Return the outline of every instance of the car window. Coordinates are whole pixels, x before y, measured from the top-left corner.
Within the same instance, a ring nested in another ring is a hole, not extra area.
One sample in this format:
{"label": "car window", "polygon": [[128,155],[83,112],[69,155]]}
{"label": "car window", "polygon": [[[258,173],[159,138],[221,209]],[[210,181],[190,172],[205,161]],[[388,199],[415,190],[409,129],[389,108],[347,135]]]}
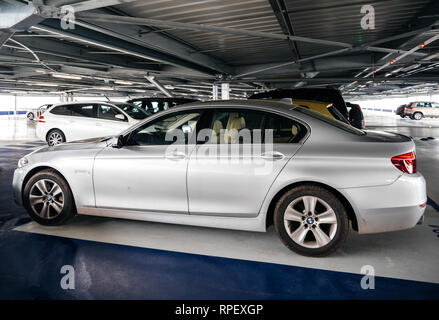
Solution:
{"label": "car window", "polygon": [[[125,116],[121,111],[116,108],[112,106],[106,105],[99,105],[98,108],[98,118],[101,119],[107,120],[122,121],[127,121],[126,117]],[[120,118],[116,117],[119,116]]]}
{"label": "car window", "polygon": [[71,105],[60,105],[62,106],[57,106],[50,110],[50,113],[57,115],[62,115],[69,116],[73,115],[72,114],[71,108],[70,110]]}
{"label": "car window", "polygon": [[71,105],[70,108],[72,112],[72,116],[81,117],[91,117],[89,118],[95,117],[94,105],[92,104],[87,104],[81,105],[83,104],[79,104],[75,105]]}
{"label": "car window", "polygon": [[255,143],[261,142],[270,143],[290,143],[299,141],[306,133],[304,126],[290,119],[284,117],[269,113],[258,111],[238,109],[225,109],[221,110],[215,110],[212,118],[210,127],[212,132],[211,136],[208,142],[220,144]]}
{"label": "car window", "polygon": [[119,104],[115,104],[124,111],[131,117],[134,119],[139,120],[140,120],[144,119],[149,116],[152,115],[150,112],[144,110],[131,104],[125,103],[117,103]]}
{"label": "car window", "polygon": [[196,126],[202,115],[202,111],[191,110],[189,111],[179,112],[159,118],[151,122],[147,123],[133,131],[129,136],[127,142],[128,145],[169,145],[174,143],[183,144],[187,144],[192,134],[196,132]]}
{"label": "car window", "polygon": [[298,106],[293,110],[305,114],[319,120],[327,123],[333,126],[348,132],[358,135],[363,135],[367,134],[365,132],[350,125],[332,118],[326,116],[308,109]]}

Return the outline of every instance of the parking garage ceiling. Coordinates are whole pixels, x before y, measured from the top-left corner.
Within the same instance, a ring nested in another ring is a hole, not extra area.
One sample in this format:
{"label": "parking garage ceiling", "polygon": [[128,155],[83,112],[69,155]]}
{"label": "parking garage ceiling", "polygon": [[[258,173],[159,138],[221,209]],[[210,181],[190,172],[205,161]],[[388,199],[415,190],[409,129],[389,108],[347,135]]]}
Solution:
{"label": "parking garage ceiling", "polygon": [[[85,95],[131,96],[164,95],[153,82],[158,82],[174,95],[208,99],[211,95],[213,83],[229,82],[231,87],[231,98],[244,98],[251,93],[269,88],[311,86],[340,88],[348,96],[429,93],[439,90],[439,30],[439,0],[387,0],[365,1],[339,0],[308,1],[302,0],[202,0],[196,1],[174,0],[143,1],[121,0],[91,0],[85,1],[49,0],[19,1],[0,1],[0,92],[22,94],[28,92],[49,94],[70,93]],[[365,5],[372,5],[375,13],[374,28],[364,30],[360,23],[365,14],[360,9]],[[74,24],[69,20],[74,12]]]}

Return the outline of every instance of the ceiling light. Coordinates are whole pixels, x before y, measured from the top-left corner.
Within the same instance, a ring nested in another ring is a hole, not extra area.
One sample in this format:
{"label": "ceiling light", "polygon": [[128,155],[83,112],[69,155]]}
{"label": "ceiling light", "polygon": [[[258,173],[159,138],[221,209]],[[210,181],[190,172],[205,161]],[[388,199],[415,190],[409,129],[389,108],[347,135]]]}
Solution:
{"label": "ceiling light", "polygon": [[35,86],[43,86],[54,87],[58,86],[58,84],[52,83],[46,83],[42,82],[44,83],[27,83],[28,85]]}
{"label": "ceiling light", "polygon": [[82,77],[75,75],[65,74],[59,73],[56,73],[52,74],[53,77],[67,79],[78,80],[82,79]]}
{"label": "ceiling light", "polygon": [[113,83],[123,85],[133,85],[133,82],[125,81],[121,80],[117,80]]}

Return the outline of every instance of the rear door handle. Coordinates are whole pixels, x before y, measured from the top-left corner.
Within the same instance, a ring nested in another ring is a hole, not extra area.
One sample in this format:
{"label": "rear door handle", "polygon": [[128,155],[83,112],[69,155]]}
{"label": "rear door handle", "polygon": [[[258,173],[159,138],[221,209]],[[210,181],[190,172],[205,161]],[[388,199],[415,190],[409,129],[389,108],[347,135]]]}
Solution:
{"label": "rear door handle", "polygon": [[268,160],[280,160],[284,158],[285,156],[285,155],[279,152],[275,151],[273,152],[267,152],[262,154],[261,157],[262,158]]}
{"label": "rear door handle", "polygon": [[166,153],[166,158],[168,159],[177,160],[184,159],[186,158],[186,154],[182,152],[175,151],[167,154]]}

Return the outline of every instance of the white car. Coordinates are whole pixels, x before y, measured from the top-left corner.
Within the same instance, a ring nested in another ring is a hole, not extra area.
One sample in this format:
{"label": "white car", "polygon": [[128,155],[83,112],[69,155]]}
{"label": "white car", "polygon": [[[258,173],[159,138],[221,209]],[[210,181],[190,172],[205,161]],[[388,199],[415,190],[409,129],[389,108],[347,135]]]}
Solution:
{"label": "white car", "polygon": [[39,116],[52,106],[52,104],[45,104],[36,109],[32,109],[30,110],[26,113],[26,117],[27,119],[32,121],[38,119]]}
{"label": "white car", "polygon": [[61,143],[98,137],[118,134],[139,121],[144,119],[150,115],[147,112],[128,103],[110,102],[94,102],[76,102],[57,104],[47,109],[38,119],[36,129],[36,133],[39,139],[47,142],[50,147]]}

